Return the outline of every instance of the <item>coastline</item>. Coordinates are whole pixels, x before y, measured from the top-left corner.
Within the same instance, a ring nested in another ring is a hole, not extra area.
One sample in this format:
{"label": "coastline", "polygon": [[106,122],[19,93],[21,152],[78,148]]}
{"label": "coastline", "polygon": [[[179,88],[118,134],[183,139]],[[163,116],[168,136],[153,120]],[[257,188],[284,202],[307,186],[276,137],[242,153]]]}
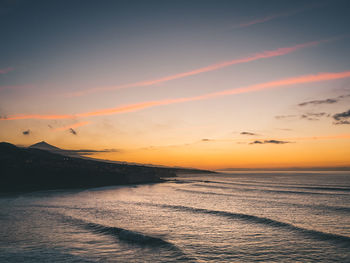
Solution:
{"label": "coastline", "polygon": [[25,148],[20,148],[8,143],[0,143],[0,166],[1,170],[0,179],[2,183],[0,186],[0,193],[17,192],[28,192],[44,190],[87,188],[91,188],[107,186],[129,185],[136,184],[159,183],[164,182],[166,178],[177,177],[176,173],[194,173],[207,172],[202,170],[179,168],[153,167],[138,165],[120,164],[80,158],[67,156],[39,149]]}

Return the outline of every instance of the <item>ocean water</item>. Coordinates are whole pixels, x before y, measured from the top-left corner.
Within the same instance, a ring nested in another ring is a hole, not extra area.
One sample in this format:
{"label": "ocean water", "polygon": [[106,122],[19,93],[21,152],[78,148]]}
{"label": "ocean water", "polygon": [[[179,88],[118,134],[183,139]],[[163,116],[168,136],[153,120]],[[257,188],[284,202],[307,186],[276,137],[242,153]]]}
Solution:
{"label": "ocean water", "polygon": [[350,262],[350,173],[332,172],[319,173],[299,172],[248,173],[240,173],[187,175],[183,175],[171,181],[159,184],[72,190],[48,191],[2,196],[0,198],[0,262],[255,262]]}

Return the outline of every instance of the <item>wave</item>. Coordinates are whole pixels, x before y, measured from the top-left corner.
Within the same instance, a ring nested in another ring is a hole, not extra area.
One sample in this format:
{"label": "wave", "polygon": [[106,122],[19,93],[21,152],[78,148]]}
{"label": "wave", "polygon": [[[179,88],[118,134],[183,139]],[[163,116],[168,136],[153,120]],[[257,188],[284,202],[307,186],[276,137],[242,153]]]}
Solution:
{"label": "wave", "polygon": [[64,223],[70,223],[85,229],[94,233],[101,234],[109,236],[116,238],[120,241],[126,243],[143,247],[159,248],[164,249],[172,253],[171,257],[180,260],[186,260],[187,262],[191,262],[194,260],[188,256],[178,247],[170,242],[167,241],[160,237],[156,237],[144,234],[139,232],[117,227],[113,227],[91,222],[65,215],[59,214],[62,218]]}
{"label": "wave", "polygon": [[[242,197],[242,195],[240,194],[234,194],[222,193],[212,192],[200,191],[184,189],[179,188],[177,189],[176,190],[176,191],[187,192],[185,193],[201,194],[209,195],[226,196],[232,196],[230,197],[235,196]],[[246,196],[245,198],[247,198]]]}
{"label": "wave", "polygon": [[174,247],[176,246],[158,237],[154,237],[141,233],[123,228],[106,226],[101,224],[86,221],[68,216],[64,216],[64,221],[67,222],[67,221],[85,229],[89,230],[96,233],[109,235],[117,238],[122,241],[126,241],[130,243],[146,245],[153,246],[163,246]]}
{"label": "wave", "polygon": [[162,204],[164,205],[157,205],[164,208],[168,208],[183,211],[194,213],[207,214],[218,216],[226,217],[227,218],[248,221],[253,223],[266,225],[274,227],[282,228],[287,230],[299,233],[321,240],[345,243],[345,244],[350,245],[350,237],[341,235],[323,232],[322,231],[312,230],[296,226],[289,223],[283,222],[268,218],[264,217],[260,217],[252,215],[240,213],[236,213],[223,211],[211,210],[200,208],[189,207],[185,206],[172,205],[168,205]]}
{"label": "wave", "polygon": [[0,261],[3,262],[75,262],[94,263],[101,261],[94,261],[83,257],[86,255],[81,255],[81,256],[73,254],[68,251],[63,251],[58,249],[45,247],[39,250],[34,249],[30,249],[26,251],[24,250],[16,249],[15,251],[3,250],[0,255]]}
{"label": "wave", "polygon": [[315,187],[308,187],[305,186],[301,187],[292,187],[295,188],[305,189],[314,190],[331,191],[339,191],[350,192],[350,188],[340,187],[327,187],[323,186]]}
{"label": "wave", "polygon": [[232,182],[215,181],[207,180],[192,180],[192,182],[203,183],[221,184],[226,185],[248,186],[261,187],[273,187],[278,188],[299,189],[311,190],[332,191],[340,191],[349,192],[350,188],[347,187],[329,186],[324,185],[320,186],[308,186],[302,185],[298,186],[294,184],[292,185],[282,185],[275,183],[270,182],[268,183],[264,182],[260,183],[252,183]]}
{"label": "wave", "polygon": [[19,205],[16,207],[26,207],[45,208],[62,209],[80,210],[89,210],[96,211],[96,208],[86,207],[78,207],[62,205],[51,205],[32,204],[28,205]]}
{"label": "wave", "polygon": [[[311,205],[294,203],[284,202],[273,200],[268,200],[269,203],[274,203],[282,205],[292,206],[293,207],[317,209],[326,210],[330,210],[338,212],[350,213],[350,207],[333,206],[321,205]],[[198,191],[179,188],[175,190],[178,191],[194,194],[214,195],[219,196],[224,196],[239,197],[243,198],[242,195],[238,194],[219,193],[215,192]],[[266,200],[262,200],[253,196],[252,197],[248,196],[244,196],[244,199],[253,199],[257,202],[262,202],[266,203]]]}
{"label": "wave", "polygon": [[242,191],[263,192],[272,193],[291,194],[311,195],[347,195],[348,197],[348,194],[342,193],[332,193],[320,192],[302,191],[282,190],[265,189],[247,188],[232,187],[204,184],[196,183],[198,184],[192,184],[192,186],[199,187],[213,188],[220,189],[229,189]]}
{"label": "wave", "polygon": [[85,228],[93,231],[98,233],[110,235],[118,237],[119,240],[140,244],[154,246],[168,246],[170,247],[175,246],[174,245],[158,237],[154,237],[137,232],[121,228],[115,227],[110,227],[95,223],[87,222],[86,222],[79,224],[81,225]]}

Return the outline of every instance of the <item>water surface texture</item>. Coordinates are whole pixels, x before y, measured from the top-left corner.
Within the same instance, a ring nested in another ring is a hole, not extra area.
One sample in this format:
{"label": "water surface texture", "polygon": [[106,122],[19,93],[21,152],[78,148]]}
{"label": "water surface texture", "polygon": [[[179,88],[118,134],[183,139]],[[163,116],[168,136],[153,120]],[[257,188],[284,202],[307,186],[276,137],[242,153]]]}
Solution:
{"label": "water surface texture", "polygon": [[0,262],[297,262],[350,262],[350,174],[338,172],[313,173],[307,172],[273,172],[241,173],[210,175],[184,175],[162,184],[53,191],[45,191],[0,197]]}

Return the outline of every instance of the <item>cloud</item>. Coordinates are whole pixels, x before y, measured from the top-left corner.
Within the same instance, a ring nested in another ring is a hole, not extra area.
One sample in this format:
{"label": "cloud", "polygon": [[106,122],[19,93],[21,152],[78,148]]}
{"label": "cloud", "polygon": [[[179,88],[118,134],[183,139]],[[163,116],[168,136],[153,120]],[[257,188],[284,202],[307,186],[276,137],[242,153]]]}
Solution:
{"label": "cloud", "polygon": [[303,84],[326,81],[346,78],[350,78],[350,71],[344,71],[346,72],[326,73],[322,73],[293,77],[274,81],[266,82],[238,88],[225,90],[217,92],[209,93],[197,96],[158,100],[156,101],[148,101],[120,106],[114,108],[102,109],[96,111],[80,113],[73,115],[42,115],[38,114],[26,115],[13,115],[6,118],[0,118],[0,120],[38,119],[69,119],[90,117],[120,114],[128,112],[133,112],[157,106],[161,106],[180,103],[205,100],[215,98],[253,92],[278,88],[292,86],[292,85]]}
{"label": "cloud", "polygon": [[261,141],[257,140],[249,144],[283,144],[292,143],[288,141],[274,140],[267,140]]}
{"label": "cloud", "polygon": [[[84,122],[79,122],[72,124],[57,128],[53,129],[55,131],[60,131],[72,129],[75,128],[73,129],[87,125],[91,123],[90,121],[82,121]],[[51,127],[53,126],[49,125],[50,128],[53,128]]]}
{"label": "cloud", "polygon": [[30,129],[26,130],[21,133],[24,135],[29,135],[31,133]]}
{"label": "cloud", "polygon": [[294,129],[286,128],[276,128],[276,129],[284,131],[291,131]]}
{"label": "cloud", "polygon": [[340,99],[341,99],[345,98],[350,97],[350,94],[345,94],[347,95],[343,95],[336,97]]}
{"label": "cloud", "polygon": [[350,116],[350,110],[348,110],[348,111],[340,113],[335,114],[333,117],[335,120],[340,120],[345,118],[349,118]]}
{"label": "cloud", "polygon": [[98,150],[84,149],[80,149],[78,150],[65,150],[65,152],[70,153],[82,155],[92,155],[98,153],[104,153],[119,152],[119,153],[123,151],[119,149],[110,149]]}
{"label": "cloud", "polygon": [[233,89],[225,90],[217,92],[204,94],[198,96],[169,99],[154,101],[149,101],[133,104],[126,105],[108,109],[102,109],[97,111],[78,114],[74,115],[77,117],[86,117],[117,114],[128,112],[133,112],[152,107],[187,102],[204,100],[231,95],[246,93],[281,87],[291,86],[291,85],[311,83],[346,78],[350,78],[350,71],[344,71],[346,72],[328,73],[320,73],[313,75],[308,75],[289,78],[269,82],[261,83],[244,87]]}
{"label": "cloud", "polygon": [[334,114],[333,117],[335,121],[334,124],[350,124],[350,110],[340,113]]}
{"label": "cloud", "polygon": [[38,119],[49,120],[68,119],[74,119],[77,117],[73,115],[49,115],[33,114],[29,115],[23,114],[19,114],[21,115],[9,116],[2,116],[1,115],[0,120],[12,120],[31,119]]}
{"label": "cloud", "polygon": [[69,128],[69,132],[73,134],[73,135],[77,135],[77,133],[73,128]]}
{"label": "cloud", "polygon": [[289,11],[270,15],[257,19],[238,24],[232,28],[243,28],[251,26],[258,24],[264,23],[272,20],[280,18],[285,17],[291,16],[302,12],[312,8],[319,7],[323,6],[325,4],[316,4],[312,5]]}
{"label": "cloud", "polygon": [[347,95],[342,95],[335,98],[330,98],[322,100],[314,100],[301,103],[298,104],[298,106],[302,106],[313,105],[328,104],[332,104],[336,103],[340,100],[345,98],[350,97],[350,94],[345,94]]}
{"label": "cloud", "polygon": [[329,114],[328,114],[324,112],[319,112],[321,113],[305,113],[299,116],[300,115],[279,115],[274,117],[279,120],[283,119],[287,119],[299,117],[302,119],[308,120],[312,121],[319,120],[320,117],[324,117],[325,116],[329,117]]}
{"label": "cloud", "polygon": [[213,141],[215,140],[205,138],[200,141],[205,142]]}
{"label": "cloud", "polygon": [[274,117],[277,119],[284,119],[293,118],[297,117],[297,115],[279,115]]}
{"label": "cloud", "polygon": [[306,113],[301,115],[300,118],[313,121],[314,120],[319,120],[320,118],[321,117],[328,116],[330,115],[324,112],[319,112],[321,113]]}
{"label": "cloud", "polygon": [[275,144],[282,144],[291,143],[289,141],[285,141],[273,140],[268,140],[266,141],[265,139],[264,143]]}
{"label": "cloud", "polygon": [[267,22],[274,19],[291,15],[293,13],[279,13],[281,14],[276,14],[268,16],[258,19],[253,20],[238,24],[238,25],[233,26],[233,28],[243,28],[262,23]]}
{"label": "cloud", "polygon": [[243,135],[247,135],[254,136],[259,135],[251,132],[242,132],[239,134]]}
{"label": "cloud", "polygon": [[185,72],[167,76],[157,79],[150,80],[133,83],[117,86],[111,87],[97,88],[71,93],[67,95],[71,96],[80,96],[92,93],[122,89],[136,87],[144,87],[166,82],[177,79],[179,79],[207,72],[213,71],[230,66],[237,64],[248,63],[257,60],[279,56],[286,55],[301,49],[318,45],[324,42],[332,41],[334,39],[328,39],[326,40],[314,41],[296,45],[295,46],[279,48],[274,50],[269,50],[258,53],[245,57],[228,61],[221,62],[204,67]]}
{"label": "cloud", "polygon": [[312,104],[312,105],[327,104],[332,104],[338,102],[338,100],[336,99],[327,99],[323,100],[317,100],[309,101],[297,104],[300,106],[304,106]]}
{"label": "cloud", "polygon": [[350,124],[350,121],[348,120],[340,120],[342,121],[338,121],[333,124],[337,124],[335,125],[343,124]]}
{"label": "cloud", "polygon": [[0,69],[0,74],[6,74],[14,70],[14,68],[10,67],[6,68]]}

